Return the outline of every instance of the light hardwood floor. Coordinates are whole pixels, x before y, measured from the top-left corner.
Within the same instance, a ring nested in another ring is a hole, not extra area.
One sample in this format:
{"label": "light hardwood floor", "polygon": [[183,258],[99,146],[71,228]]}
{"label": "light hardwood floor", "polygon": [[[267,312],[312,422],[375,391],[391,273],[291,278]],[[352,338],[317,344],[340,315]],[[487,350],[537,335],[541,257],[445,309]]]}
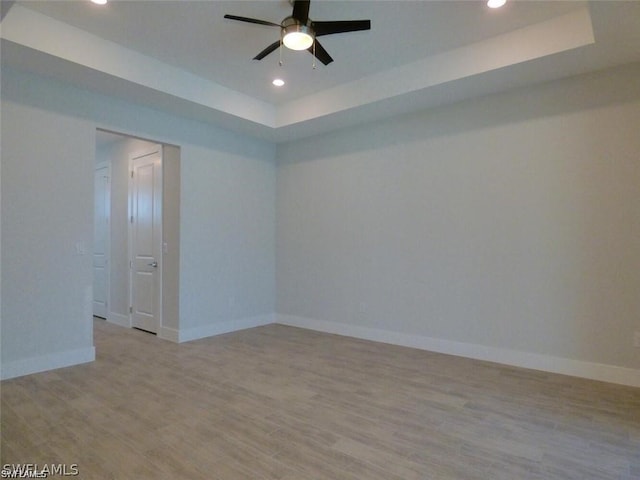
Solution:
{"label": "light hardwood floor", "polygon": [[275,325],[266,326],[179,345],[163,341],[151,335],[94,320],[97,362],[5,381],[1,383],[2,463],[76,463],[82,479],[166,479],[399,480],[422,479],[455,480],[604,479],[627,480],[640,478],[640,389],[584,380]]}

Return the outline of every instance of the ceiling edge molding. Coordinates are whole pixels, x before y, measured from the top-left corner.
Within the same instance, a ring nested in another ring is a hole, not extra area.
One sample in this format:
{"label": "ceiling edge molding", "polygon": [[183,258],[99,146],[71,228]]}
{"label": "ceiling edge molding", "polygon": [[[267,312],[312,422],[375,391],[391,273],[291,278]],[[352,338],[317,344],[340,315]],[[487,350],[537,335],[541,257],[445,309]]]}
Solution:
{"label": "ceiling edge molding", "polygon": [[342,111],[421,91],[451,82],[589,45],[595,42],[590,10],[586,6],[573,12],[508,33],[424,59],[326,90],[282,105],[277,111],[276,128],[285,127]]}
{"label": "ceiling edge molding", "polygon": [[567,14],[373,75],[276,106],[243,94],[20,6],[14,4],[1,24],[3,63],[41,75],[53,77],[87,89],[212,124],[274,142],[282,142],[385,117],[519,86],[524,81],[543,81],[557,76],[556,69],[573,50],[595,44],[591,14],[588,5]]}
{"label": "ceiling edge molding", "polygon": [[95,71],[158,91],[172,96],[235,116],[248,121],[270,127],[274,126],[276,108],[271,105],[136,52],[59,21],[14,4],[3,21],[1,33],[2,38],[11,42],[71,63],[81,65]]}

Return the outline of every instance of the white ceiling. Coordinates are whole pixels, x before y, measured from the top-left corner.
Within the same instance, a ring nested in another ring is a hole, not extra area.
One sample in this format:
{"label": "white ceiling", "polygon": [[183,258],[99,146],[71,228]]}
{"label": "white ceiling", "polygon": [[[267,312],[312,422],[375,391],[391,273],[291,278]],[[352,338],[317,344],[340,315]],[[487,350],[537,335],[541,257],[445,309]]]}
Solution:
{"label": "white ceiling", "polygon": [[[502,9],[490,10],[483,1],[426,1],[312,0],[309,16],[315,20],[371,19],[372,30],[320,37],[335,62],[313,68],[310,53],[283,50],[284,67],[278,66],[278,50],[259,62],[251,58],[279,37],[279,29],[223,19],[225,13],[262,19],[278,23],[292,11],[288,0],[237,1],[113,1],[102,8],[86,1],[16,1],[4,18],[1,30],[4,64],[69,80],[81,86],[276,141],[288,140],[385,116],[619,64],[640,60],[640,1],[511,1]],[[277,75],[287,84],[279,89],[270,84]]]}
{"label": "white ceiling", "polygon": [[[280,103],[441,52],[472,43],[565,13],[580,6],[579,2],[511,3],[502,10],[490,10],[481,2],[322,1],[313,1],[310,10],[311,18],[321,20],[371,18],[372,31],[341,34],[319,38],[334,59],[333,64],[312,69],[312,56],[306,52],[283,51],[284,67],[278,67],[279,56],[277,51],[261,61],[251,60],[256,54],[279,38],[278,28],[241,23],[224,19],[225,13],[262,19],[277,23],[290,14],[293,7],[287,0],[265,1],[237,1],[154,1],[114,2],[101,8],[88,2],[32,1],[19,3],[29,8],[203,77],[270,103]],[[282,76],[288,83],[285,89],[274,89],[270,81],[276,76]]]}

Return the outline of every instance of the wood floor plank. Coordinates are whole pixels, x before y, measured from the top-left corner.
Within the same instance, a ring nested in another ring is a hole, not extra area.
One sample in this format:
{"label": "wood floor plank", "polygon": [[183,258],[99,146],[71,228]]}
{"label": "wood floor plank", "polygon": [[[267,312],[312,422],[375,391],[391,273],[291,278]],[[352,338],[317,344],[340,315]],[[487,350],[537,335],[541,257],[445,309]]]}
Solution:
{"label": "wood floor plank", "polygon": [[640,480],[640,389],[539,372],[277,325],[256,328],[182,344],[168,343],[148,334],[94,320],[96,362],[4,381],[0,389],[1,463],[77,463],[81,479],[140,479],[277,480],[554,480]]}

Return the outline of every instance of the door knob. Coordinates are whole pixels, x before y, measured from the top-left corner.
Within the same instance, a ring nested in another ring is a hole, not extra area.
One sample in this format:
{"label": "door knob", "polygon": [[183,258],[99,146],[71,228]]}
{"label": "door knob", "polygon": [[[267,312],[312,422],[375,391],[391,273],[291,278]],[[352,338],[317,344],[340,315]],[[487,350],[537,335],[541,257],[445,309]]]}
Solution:
{"label": "door knob", "polygon": [[157,261],[155,261],[151,263],[148,263],[148,267],[149,266],[156,268],[157,268],[158,264]]}

